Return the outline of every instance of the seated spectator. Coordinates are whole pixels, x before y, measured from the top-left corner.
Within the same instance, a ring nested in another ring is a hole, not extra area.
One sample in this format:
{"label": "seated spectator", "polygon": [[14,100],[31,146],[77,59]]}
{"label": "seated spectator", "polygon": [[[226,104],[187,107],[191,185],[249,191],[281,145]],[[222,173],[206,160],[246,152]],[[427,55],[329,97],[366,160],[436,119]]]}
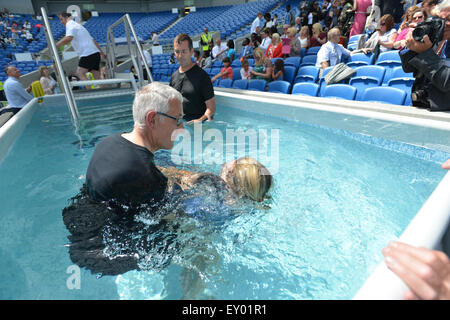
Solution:
{"label": "seated spectator", "polygon": [[283,44],[281,42],[280,35],[277,33],[276,33],[272,35],[272,42],[269,46],[266,52],[266,57],[270,59],[280,57],[282,57],[282,48]]}
{"label": "seated spectator", "polygon": [[234,41],[231,39],[227,41],[227,46],[228,50],[227,52],[227,56],[232,62],[235,58],[236,54],[234,47]]}
{"label": "seated spectator", "polygon": [[[300,35],[299,35],[298,39],[300,42],[300,44],[301,48],[305,48],[306,49],[310,47],[310,43],[309,30],[308,26],[303,26],[300,31]],[[316,23],[319,24],[320,26],[320,23]]]}
{"label": "seated spectator", "polygon": [[331,29],[328,33],[328,42],[321,47],[317,54],[316,67],[323,69],[338,64],[343,60],[343,56],[350,56],[351,52],[339,44],[341,33],[338,27]]}
{"label": "seated spectator", "polygon": [[14,114],[21,110],[27,103],[33,99],[33,97],[30,93],[32,89],[30,84],[26,90],[19,81],[20,77],[20,71],[16,68],[12,66],[8,66],[3,70],[8,77],[4,84],[4,89],[7,100],[9,104],[10,108],[4,108],[3,111],[10,111],[14,113]]}
{"label": "seated spectator", "polygon": [[307,23],[311,34],[312,30],[312,25],[319,22],[321,19],[322,21],[322,13],[317,0],[314,0],[312,3],[308,12],[307,19]]}
{"label": "seated spectator", "polygon": [[284,24],[286,25],[283,25],[283,34],[281,35],[281,39],[286,38],[286,39],[289,38],[288,31],[288,30],[290,26],[288,24]]}
{"label": "seated spectator", "polygon": [[[277,59],[274,64],[274,66],[272,74],[272,79],[273,81],[278,80],[283,80],[284,78],[284,61],[281,59]],[[294,29],[296,28],[294,27],[293,27]]]}
{"label": "seated spectator", "polygon": [[270,29],[265,28],[267,29],[264,29],[262,33],[261,32],[261,37],[262,41],[259,47],[265,51],[263,52],[266,52],[269,46],[272,42],[270,30]]}
{"label": "seated spectator", "polygon": [[250,80],[251,74],[251,72],[253,69],[249,64],[248,60],[244,58],[241,63],[241,67],[242,66],[240,70],[241,79],[248,80]]}
{"label": "seated spectator", "polygon": [[250,45],[250,40],[249,38],[245,38],[242,43],[241,59],[244,58],[248,58],[246,59],[253,57],[253,49]]}
{"label": "seated spectator", "polygon": [[326,34],[323,30],[322,25],[319,23],[317,23],[312,26],[312,33],[309,43],[310,41],[309,47],[315,47],[320,46],[326,43]]}
{"label": "seated spectator", "polygon": [[268,81],[266,82],[270,82],[272,77],[272,70],[273,68],[271,60],[265,56],[264,51],[260,48],[256,48],[254,51],[255,64],[254,68],[251,72],[250,70],[251,78],[252,79],[262,79]]}
{"label": "seated spectator", "polygon": [[392,15],[388,14],[381,17],[379,22],[378,39],[378,43],[380,46],[380,52],[385,52],[393,49],[394,43],[398,35],[397,31],[394,27],[395,23],[394,19]]}
{"label": "seated spectator", "polygon": [[[288,33],[291,41],[290,42],[290,51],[289,56],[300,56],[301,48],[301,42],[300,40],[298,36],[297,38],[297,29],[294,27],[292,27],[288,29]],[[305,26],[307,30],[309,29],[307,28],[309,27]]]}
{"label": "seated spectator", "polygon": [[431,16],[433,14],[431,14],[432,12],[435,7],[439,2],[438,0],[424,0],[422,3],[422,8],[426,11],[427,15],[427,16]]}
{"label": "seated spectator", "polygon": [[212,59],[214,60],[218,60],[222,61],[226,56],[226,53],[228,49],[226,45],[222,44],[221,41],[220,37],[216,39],[216,45],[212,50]]}
{"label": "seated spectator", "polygon": [[251,35],[251,40],[250,45],[253,49],[253,50],[259,47],[262,41],[262,40],[259,34],[254,33],[252,34]]}
{"label": "seated spectator", "polygon": [[262,30],[267,29],[265,28],[270,28],[272,25],[271,18],[271,14],[268,12],[264,14],[264,23],[261,29]]}
{"label": "seated spectator", "polygon": [[212,78],[211,81],[214,82],[219,78],[222,79],[233,79],[233,70],[231,67],[231,62],[230,58],[226,57],[225,57],[222,62],[223,62],[224,66],[217,75]]}
{"label": "seated spectator", "polygon": [[427,18],[427,14],[425,10],[421,9],[416,6],[411,6],[413,7],[408,8],[413,10],[407,12],[404,22],[400,28],[400,32],[395,40],[393,48],[399,50],[406,46],[406,37],[409,31],[413,28],[419,23],[423,21]]}
{"label": "seated spectator", "polygon": [[50,72],[46,66],[41,66],[39,67],[40,77],[40,82],[44,91],[46,95],[51,95],[55,93],[55,88],[56,90],[57,85],[56,81],[50,76]]}

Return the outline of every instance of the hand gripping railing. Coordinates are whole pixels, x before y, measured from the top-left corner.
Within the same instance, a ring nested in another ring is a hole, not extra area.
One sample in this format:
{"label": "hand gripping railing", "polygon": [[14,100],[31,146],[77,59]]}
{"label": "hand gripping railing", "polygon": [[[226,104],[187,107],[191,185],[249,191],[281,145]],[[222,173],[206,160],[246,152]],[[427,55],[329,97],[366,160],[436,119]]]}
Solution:
{"label": "hand gripping railing", "polygon": [[56,67],[56,71],[62,84],[64,90],[65,96],[75,127],[78,128],[79,115],[74,97],[68,80],[64,72],[60,58],[58,52],[50,26],[47,14],[45,8],[41,7],[41,11],[44,22],[45,28],[44,28],[49,48],[52,54],[54,63]]}
{"label": "hand gripping railing", "polygon": [[[113,31],[115,27],[124,24],[125,32],[128,46],[128,50],[133,66],[137,73],[139,81],[138,86],[142,88],[144,81],[142,65],[143,64],[146,70],[149,81],[153,82],[153,79],[138,38],[130,18],[128,14],[125,14],[110,26],[108,27],[107,36],[107,46],[106,50],[107,58],[107,62],[106,73],[108,78],[115,78],[116,62],[116,51],[114,35]],[[130,37],[133,36],[134,42],[134,46]]]}

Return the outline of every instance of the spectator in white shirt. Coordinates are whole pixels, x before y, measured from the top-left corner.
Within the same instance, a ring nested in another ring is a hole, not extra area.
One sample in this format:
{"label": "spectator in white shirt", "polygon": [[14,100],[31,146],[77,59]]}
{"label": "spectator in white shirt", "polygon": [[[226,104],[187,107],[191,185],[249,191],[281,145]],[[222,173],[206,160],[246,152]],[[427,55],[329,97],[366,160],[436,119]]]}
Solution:
{"label": "spectator in white shirt", "polygon": [[270,35],[270,33],[269,29],[265,29],[261,34],[262,39],[261,43],[259,47],[264,50],[264,52],[266,51],[269,46],[272,42]]}
{"label": "spectator in white shirt", "polygon": [[226,57],[226,52],[228,49],[228,47],[224,44],[221,43],[221,41],[220,37],[216,39],[216,45],[212,50],[212,59],[215,60],[224,60],[222,59]]}
{"label": "spectator in white shirt", "polygon": [[257,16],[253,22],[251,26],[250,34],[251,33],[255,33],[259,34],[261,30],[260,31],[261,25],[261,20],[263,16],[264,15],[260,12],[258,12]]}

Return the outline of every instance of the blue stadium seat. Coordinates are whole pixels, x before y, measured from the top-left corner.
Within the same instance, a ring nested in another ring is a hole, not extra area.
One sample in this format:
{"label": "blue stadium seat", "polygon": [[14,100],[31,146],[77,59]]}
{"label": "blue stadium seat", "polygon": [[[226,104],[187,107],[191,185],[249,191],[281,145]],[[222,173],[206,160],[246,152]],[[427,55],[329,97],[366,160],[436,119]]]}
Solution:
{"label": "blue stadium seat", "polygon": [[268,91],[271,92],[278,93],[282,93],[286,94],[289,93],[290,86],[291,86],[290,82],[279,80],[275,81],[269,82],[268,87]]}
{"label": "blue stadium seat", "polygon": [[302,57],[287,57],[284,62],[285,67],[288,66],[294,66],[297,70],[300,65]]}
{"label": "blue stadium seat", "polygon": [[414,78],[413,73],[408,73],[404,72],[402,67],[398,67],[394,68],[391,75],[391,79],[398,78]]}
{"label": "blue stadium seat", "polygon": [[358,42],[360,37],[364,34],[356,34],[358,35],[354,35],[350,37],[348,43]]}
{"label": "blue stadium seat", "polygon": [[266,80],[258,79],[253,79],[255,80],[250,80],[248,86],[248,90],[265,91],[266,84]]}
{"label": "blue stadium seat", "polygon": [[233,59],[232,65],[231,63],[232,68],[239,67],[239,68],[241,67],[241,63],[240,59],[235,59],[234,61]]}
{"label": "blue stadium seat", "polygon": [[391,87],[400,89],[406,92],[406,96],[404,104],[408,106],[412,105],[411,95],[411,91],[413,83],[414,83],[415,79],[413,78],[403,77],[405,78],[394,78],[388,81],[388,87]]}
{"label": "blue stadium seat", "polygon": [[231,79],[221,79],[219,82],[218,87],[227,88],[231,88],[232,86],[233,80]]}
{"label": "blue stadium seat", "polygon": [[307,56],[312,55],[317,55],[318,51],[320,50],[321,46],[318,46],[314,47],[308,48],[305,55]]}
{"label": "blue stadium seat", "polygon": [[241,79],[240,68],[233,68],[233,80],[237,80]]}
{"label": "blue stadium seat", "polygon": [[[302,82],[314,82],[314,84],[317,80],[319,75],[320,69],[314,66],[302,66],[298,71],[295,79],[295,83]],[[331,68],[326,71],[328,72]]]}
{"label": "blue stadium seat", "polygon": [[355,100],[361,100],[364,93],[365,89],[372,87],[379,86],[378,80],[371,77],[367,77],[361,76],[363,77],[357,77],[350,79],[349,85],[354,86],[357,90]]}
{"label": "blue stadium seat", "polygon": [[358,53],[350,55],[349,60],[347,63],[347,66],[354,68],[356,67],[373,64],[374,55],[371,53],[367,55],[363,53]]}
{"label": "blue stadium seat", "polygon": [[301,48],[300,51],[300,57],[304,57],[306,54],[307,49],[305,48]]}
{"label": "blue stadium seat", "polygon": [[330,85],[327,85],[324,92],[323,97],[336,98],[350,100],[354,100],[356,95],[356,88],[346,84],[334,84]]}
{"label": "blue stadium seat", "polygon": [[301,83],[295,83],[292,89],[292,94],[296,95],[300,95],[317,96],[319,89],[319,85],[315,83],[305,82]]}
{"label": "blue stadium seat", "polygon": [[245,79],[241,79],[239,80],[235,80],[233,83],[232,88],[236,89],[240,89],[245,90],[248,88],[249,81]]}
{"label": "blue stadium seat", "polygon": [[380,86],[382,87],[375,87],[366,89],[361,100],[364,101],[379,102],[397,105],[403,105],[405,101],[406,97],[406,92],[400,89],[391,87],[386,87]]}
{"label": "blue stadium seat", "polygon": [[223,64],[221,60],[217,60],[213,62],[212,65],[213,68],[222,68],[223,66]]}
{"label": "blue stadium seat", "polygon": [[295,76],[296,72],[296,68],[292,66],[285,66],[284,69],[285,71],[283,76],[283,80],[289,82],[290,84],[293,83]]}
{"label": "blue stadium seat", "polygon": [[401,66],[401,62],[398,50],[391,50],[389,51],[380,53],[380,54],[375,64],[379,66],[386,68],[386,72],[384,77],[383,84],[387,84],[387,83],[392,77],[393,70],[398,67]]}
{"label": "blue stadium seat", "polygon": [[352,78],[363,77],[367,77],[372,78],[377,80],[379,85],[382,83],[385,76],[385,70],[384,68],[380,66],[369,65],[367,66],[362,66],[355,69],[356,72]]}
{"label": "blue stadium seat", "polygon": [[307,55],[302,59],[300,67],[308,65],[311,65],[315,66],[317,58],[317,55]]}
{"label": "blue stadium seat", "polygon": [[249,65],[249,66],[254,67],[254,59],[250,59],[252,58],[248,59]]}

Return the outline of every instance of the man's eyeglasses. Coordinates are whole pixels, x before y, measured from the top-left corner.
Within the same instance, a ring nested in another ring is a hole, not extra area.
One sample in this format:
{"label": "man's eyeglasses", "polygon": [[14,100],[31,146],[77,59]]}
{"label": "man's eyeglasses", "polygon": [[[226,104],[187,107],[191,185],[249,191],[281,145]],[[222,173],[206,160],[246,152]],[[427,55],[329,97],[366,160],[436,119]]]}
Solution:
{"label": "man's eyeglasses", "polygon": [[157,114],[162,115],[166,117],[170,118],[176,121],[177,126],[180,126],[183,122],[184,120],[182,115],[180,118],[174,117],[165,113],[159,112],[157,112]]}

